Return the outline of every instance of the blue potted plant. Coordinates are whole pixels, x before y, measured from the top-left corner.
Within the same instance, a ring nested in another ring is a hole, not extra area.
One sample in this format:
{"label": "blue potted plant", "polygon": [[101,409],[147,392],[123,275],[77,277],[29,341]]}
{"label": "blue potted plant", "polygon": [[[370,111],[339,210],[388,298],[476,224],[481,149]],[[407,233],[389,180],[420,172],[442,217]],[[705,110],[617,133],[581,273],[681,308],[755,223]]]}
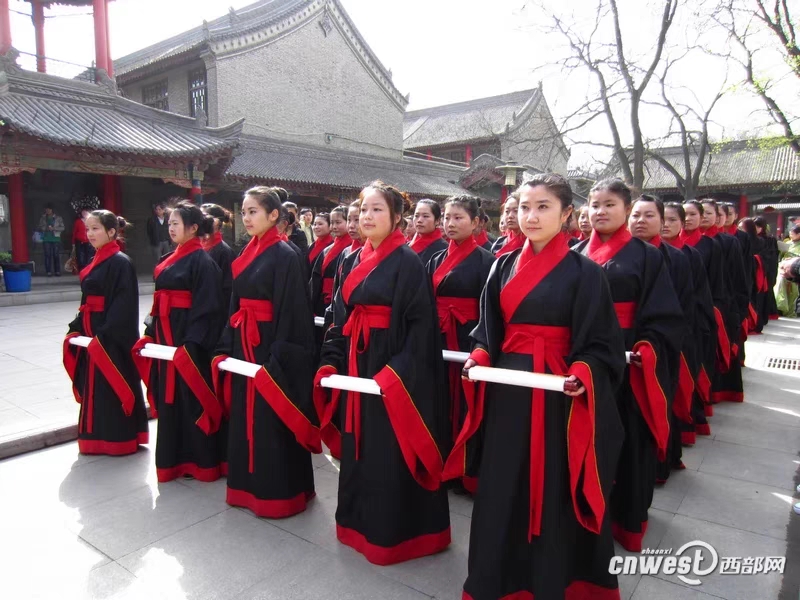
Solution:
{"label": "blue potted plant", "polygon": [[30,263],[13,263],[11,253],[5,252],[0,252],[0,269],[2,270],[5,287],[7,292],[29,292],[31,289],[31,267]]}

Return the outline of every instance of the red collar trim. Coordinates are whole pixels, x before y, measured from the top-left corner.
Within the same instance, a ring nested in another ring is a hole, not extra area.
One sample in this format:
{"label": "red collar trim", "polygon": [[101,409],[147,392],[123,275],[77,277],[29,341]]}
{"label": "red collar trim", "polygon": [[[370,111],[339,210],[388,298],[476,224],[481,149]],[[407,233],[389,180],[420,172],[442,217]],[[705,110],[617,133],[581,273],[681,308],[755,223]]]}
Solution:
{"label": "red collar trim", "polygon": [[506,237],[506,241],[500,250],[499,249],[495,256],[499,257],[503,255],[514,251],[523,246],[527,238],[521,232],[516,232],[510,231]]}
{"label": "red collar trim", "polygon": [[442,281],[451,271],[468,257],[478,246],[478,242],[474,236],[470,236],[459,245],[453,240],[449,241],[446,258],[435,271],[432,278],[435,295],[439,285]]}
{"label": "red collar trim", "polygon": [[680,237],[684,244],[687,244],[693,247],[698,243],[703,236],[702,231],[698,228],[692,232],[688,234],[685,229],[681,231]]}
{"label": "red collar trim", "polygon": [[257,257],[267,249],[283,240],[276,227],[272,227],[260,239],[254,236],[239,256],[232,262],[232,272],[233,278],[237,278]]}
{"label": "red collar trim", "polygon": [[715,225],[708,228],[704,231],[703,231],[702,235],[713,238],[717,236],[720,232],[719,228]]}
{"label": "red collar trim", "polygon": [[100,248],[95,254],[92,261],[80,271],[79,278],[81,282],[87,277],[94,268],[112,256],[121,251],[121,248],[116,240],[112,240]]}
{"label": "red collar trim", "polygon": [[210,250],[214,247],[222,243],[223,239],[221,232],[215,232],[206,239],[202,240],[202,246],[204,250],[208,252]]}
{"label": "red collar trim", "polygon": [[395,229],[388,237],[381,242],[377,249],[373,249],[371,240],[368,240],[364,243],[359,260],[359,264],[352,270],[342,286],[343,299],[348,303],[351,295],[355,289],[368,275],[377,266],[390,254],[399,247],[405,245],[405,237],[400,230]]}
{"label": "red collar trim", "polygon": [[202,241],[196,236],[189,241],[179,245],[176,250],[163,261],[156,266],[154,270],[154,279],[158,279],[158,278],[162,272],[183,258],[196,251],[202,250]]}
{"label": "red collar trim", "polygon": [[662,238],[664,242],[676,248],[680,249],[684,247],[685,243],[680,234],[672,240],[667,240]]}
{"label": "red collar trim", "polygon": [[410,244],[411,249],[415,251],[418,254],[422,253],[425,249],[438,240],[442,239],[442,234],[438,226],[433,232],[421,235],[420,234],[416,234]]}
{"label": "red collar trim", "polygon": [[482,230],[478,235],[474,237],[478,246],[483,246],[490,241],[487,234],[485,230]]}
{"label": "red collar trim", "polygon": [[504,319],[508,324],[521,303],[530,293],[565,257],[569,252],[567,237],[563,235],[556,235],[537,256],[534,252],[530,243],[527,238],[515,265],[513,275],[503,288],[500,294],[500,305]]}
{"label": "red collar trim", "polygon": [[308,257],[309,263],[313,264],[316,259],[321,252],[329,245],[334,242],[333,237],[329,234],[323,238],[319,238],[314,242],[309,251]]}
{"label": "red collar trim", "polygon": [[604,265],[620,251],[632,238],[632,237],[626,226],[622,226],[604,243],[595,230],[592,231],[587,249],[587,256],[597,264]]}
{"label": "red collar trim", "polygon": [[343,236],[334,239],[334,241],[332,245],[324,256],[322,267],[322,272],[323,276],[329,265],[348,247],[350,242],[349,237]]}

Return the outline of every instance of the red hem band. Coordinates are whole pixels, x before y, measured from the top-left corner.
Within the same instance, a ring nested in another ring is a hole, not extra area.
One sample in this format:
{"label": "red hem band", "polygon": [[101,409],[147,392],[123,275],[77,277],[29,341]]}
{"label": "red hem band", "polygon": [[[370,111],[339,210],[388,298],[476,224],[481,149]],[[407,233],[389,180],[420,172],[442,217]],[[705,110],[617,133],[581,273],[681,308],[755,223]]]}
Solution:
{"label": "red hem band", "polygon": [[192,463],[184,463],[168,468],[156,468],[158,482],[168,482],[183,476],[193,476],[197,481],[208,482],[213,482],[220,478],[220,470],[219,466],[208,468],[202,468]]}
{"label": "red hem band", "polygon": [[290,499],[261,499],[249,492],[233,489],[227,486],[226,501],[229,505],[246,508],[259,517],[276,519],[289,517],[305,511],[308,501],[315,497],[315,492],[303,492]]}
{"label": "red hem band", "polygon": [[149,432],[141,432],[137,433],[137,444],[142,445],[149,444]]}
{"label": "red hem band", "polygon": [[[714,409],[712,404],[705,404],[704,407],[704,414],[706,417],[710,417],[714,416]],[[712,396],[712,401],[716,402],[713,398],[713,393]]]}
{"label": "red hem band", "polygon": [[465,476],[462,479],[462,485],[470,494],[475,495],[477,491],[478,479],[477,477]]}
{"label": "red hem band", "polygon": [[681,432],[681,441],[683,445],[694,445],[696,442],[696,433],[693,431],[689,432]]}
{"label": "red hem band", "polygon": [[711,431],[710,426],[709,424],[697,424],[695,427],[696,432],[698,435],[702,435],[706,436],[711,435]]}
{"label": "red hem band", "polygon": [[[564,600],[620,600],[620,595],[619,588],[608,588],[580,580],[571,582],[564,592]],[[534,600],[534,595],[528,591],[518,591],[501,597],[499,600]],[[473,600],[473,597],[464,590],[462,593],[462,600]]]}
{"label": "red hem band", "polygon": [[337,524],[336,530],[338,541],[352,548],[363,555],[371,563],[383,566],[394,564],[442,552],[451,543],[451,532],[450,527],[439,533],[421,535],[391,547],[385,547],[371,544],[364,535],[355,530],[343,527]]}
{"label": "red hem band", "polygon": [[642,548],[642,542],[647,530],[648,521],[643,521],[641,527],[641,532],[631,532],[616,523],[612,522],[612,536],[624,549],[630,552],[641,552]]}
{"label": "red hem band", "polygon": [[712,400],[715,402],[736,402],[740,403],[744,401],[744,397],[743,392],[727,391],[723,391],[719,392],[712,392]]}
{"label": "red hem band", "polygon": [[769,315],[769,320],[777,320],[779,319],[779,315],[771,315],[773,314]]}
{"label": "red hem band", "polygon": [[102,440],[94,440],[78,439],[79,452],[82,454],[102,454],[116,456],[132,454],[137,452],[139,444],[137,440],[132,440],[120,442],[113,442]]}
{"label": "red hem band", "polygon": [[228,473],[228,463],[226,462],[221,462],[220,465],[220,475],[226,477],[227,477]]}

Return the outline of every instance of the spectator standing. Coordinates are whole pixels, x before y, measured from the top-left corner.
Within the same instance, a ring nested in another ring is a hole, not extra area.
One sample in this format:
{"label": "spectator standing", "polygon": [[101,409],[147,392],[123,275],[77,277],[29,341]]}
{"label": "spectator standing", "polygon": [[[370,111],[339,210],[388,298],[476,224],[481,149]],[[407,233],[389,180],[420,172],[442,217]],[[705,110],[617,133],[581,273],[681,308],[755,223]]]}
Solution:
{"label": "spectator standing", "polygon": [[154,215],[147,221],[147,234],[155,264],[158,264],[163,256],[172,250],[168,223],[169,215],[167,211],[165,203],[161,202],[154,205],[153,209]]}
{"label": "spectator standing", "polygon": [[46,272],[49,278],[54,272],[57,277],[61,276],[60,256],[61,238],[61,234],[65,229],[64,223],[62,218],[55,214],[52,204],[47,204],[45,208],[45,213],[41,216],[38,229],[42,231]]}
{"label": "spectator standing", "polygon": [[309,247],[312,245],[315,239],[313,233],[312,224],[314,220],[314,215],[312,209],[306,207],[301,209],[300,210],[300,226],[307,239]]}

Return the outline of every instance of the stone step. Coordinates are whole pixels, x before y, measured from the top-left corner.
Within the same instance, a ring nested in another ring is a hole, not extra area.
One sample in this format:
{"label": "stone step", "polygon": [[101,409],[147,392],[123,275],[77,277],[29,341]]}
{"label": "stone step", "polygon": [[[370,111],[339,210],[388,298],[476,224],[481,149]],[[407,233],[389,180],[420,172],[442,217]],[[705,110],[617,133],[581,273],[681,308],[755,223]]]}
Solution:
{"label": "stone step", "polygon": [[[34,279],[31,291],[14,293],[4,292],[0,293],[0,307],[27,305],[44,304],[59,302],[78,302],[81,298],[81,290],[77,283],[56,284],[52,283],[41,284]],[[139,280],[139,295],[152,295],[155,290],[155,285],[151,278],[150,282]]]}

